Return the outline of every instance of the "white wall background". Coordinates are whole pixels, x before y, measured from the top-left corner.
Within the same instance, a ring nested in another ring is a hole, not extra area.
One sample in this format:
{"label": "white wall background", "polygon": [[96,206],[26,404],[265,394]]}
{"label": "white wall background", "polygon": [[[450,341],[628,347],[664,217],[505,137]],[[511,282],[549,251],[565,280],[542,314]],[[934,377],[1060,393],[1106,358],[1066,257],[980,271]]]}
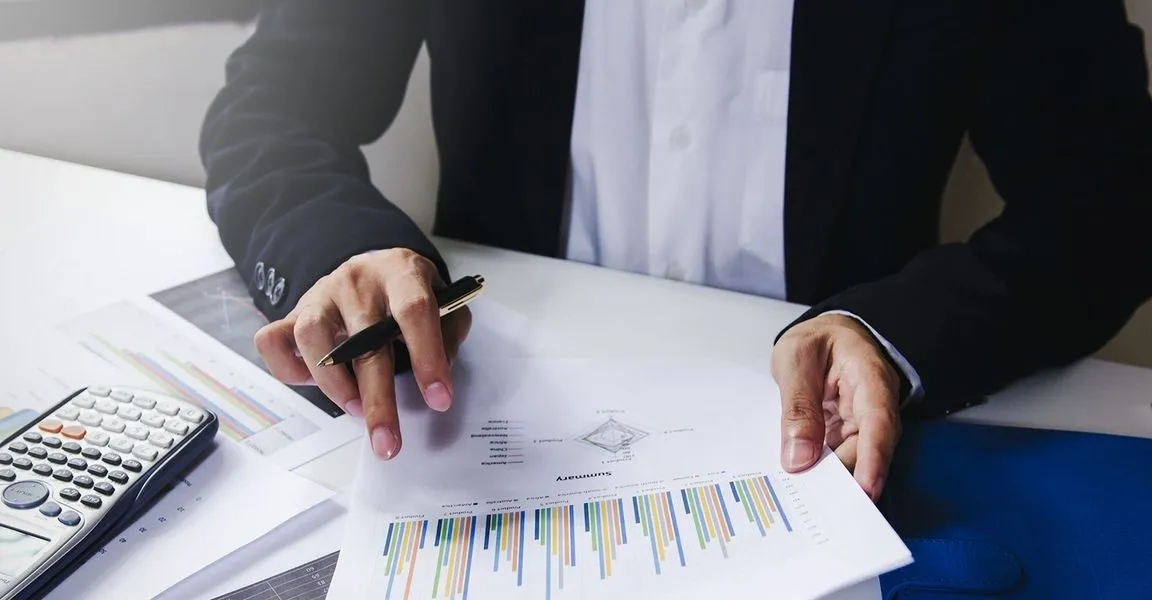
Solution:
{"label": "white wall background", "polygon": [[[248,35],[248,28],[232,24],[175,27],[61,40],[47,39],[0,43],[0,147],[198,186],[203,184],[203,173],[196,151],[197,135],[206,106],[222,84],[224,60]],[[427,229],[431,226],[438,169],[430,121],[426,55],[419,57],[406,101],[395,124],[383,140],[366,149],[376,185]],[[975,156],[966,147],[958,160],[945,200],[942,230],[946,239],[961,239],[1000,210],[1000,202]],[[1105,358],[1152,367],[1152,303],[1100,354]],[[1152,33],[1152,0],[1127,0],[1131,18]],[[1145,42],[1152,56],[1152,34]],[[3,198],[4,205],[22,200]]]}

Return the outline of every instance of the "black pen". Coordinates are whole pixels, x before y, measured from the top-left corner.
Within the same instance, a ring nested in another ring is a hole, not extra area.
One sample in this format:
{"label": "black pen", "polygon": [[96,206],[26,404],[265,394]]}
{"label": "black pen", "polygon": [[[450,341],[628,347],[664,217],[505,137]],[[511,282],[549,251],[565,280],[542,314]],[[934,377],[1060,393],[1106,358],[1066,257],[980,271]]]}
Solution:
{"label": "black pen", "polygon": [[[369,326],[352,335],[334,348],[319,362],[318,366],[324,367],[348,363],[368,353],[380,349],[393,342],[401,333],[400,327],[394,318],[389,318]],[[484,278],[479,275],[462,277],[445,288],[435,292],[440,318],[463,306],[478,295],[483,289]]]}

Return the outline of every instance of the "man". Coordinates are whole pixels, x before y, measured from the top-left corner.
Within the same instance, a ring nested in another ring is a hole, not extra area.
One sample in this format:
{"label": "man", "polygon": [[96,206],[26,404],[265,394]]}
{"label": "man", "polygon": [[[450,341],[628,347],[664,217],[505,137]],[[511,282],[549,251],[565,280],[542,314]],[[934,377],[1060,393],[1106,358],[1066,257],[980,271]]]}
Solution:
{"label": "man", "polygon": [[[387,459],[402,447],[393,394],[394,371],[409,364],[430,408],[447,411],[453,400],[448,363],[470,326],[467,312],[439,321],[430,291],[450,278],[436,247],[373,187],[359,147],[382,136],[395,116],[421,43],[430,51],[433,116],[441,167],[436,234],[811,304],[812,308],[776,340],[771,368],[783,395],[783,465],[797,471],[814,464],[824,441],[833,446],[869,495],[879,495],[900,431],[900,410],[907,404],[940,409],[995,390],[1026,374],[1081,358],[1104,344],[1152,293],[1152,245],[1143,238],[1152,216],[1152,111],[1140,32],[1128,23],[1121,0],[873,0],[866,2],[791,0],[285,0],[269,5],[250,40],[229,61],[227,83],[210,108],[202,138],[211,214],[261,309],[274,320],[255,340],[275,376],[289,383],[314,382],[349,413],[364,415],[374,450]],[[969,134],[1007,204],[1003,213],[964,244],[937,245],[938,200],[963,135]],[[313,367],[342,333],[356,330],[393,313],[404,331],[405,347],[364,358],[349,372]]]}

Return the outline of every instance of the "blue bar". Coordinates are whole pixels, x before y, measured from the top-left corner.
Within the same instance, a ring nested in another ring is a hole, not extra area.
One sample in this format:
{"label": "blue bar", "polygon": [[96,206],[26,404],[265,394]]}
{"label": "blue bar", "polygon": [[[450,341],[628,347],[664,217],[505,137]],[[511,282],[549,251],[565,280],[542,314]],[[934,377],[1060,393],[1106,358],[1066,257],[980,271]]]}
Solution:
{"label": "blue bar", "polygon": [[486,518],[484,540],[483,545],[483,549],[485,550],[489,549],[489,539],[492,526],[492,515],[487,515]]}
{"label": "blue bar", "polygon": [[658,535],[657,531],[654,526],[652,518],[650,504],[646,498],[644,509],[645,517],[647,521],[651,550],[656,574],[660,574],[661,571],[658,552],[656,546],[656,539]]}
{"label": "blue bar", "polygon": [[469,537],[469,543],[467,559],[467,563],[462,600],[467,600],[468,595],[472,563],[473,551],[475,539],[475,529],[478,518],[474,516],[470,517],[471,523]]}
{"label": "blue bar", "polygon": [[442,566],[447,566],[451,554],[453,538],[452,540],[455,519],[449,519],[444,536],[445,543],[443,560],[442,562]]}
{"label": "blue bar", "polygon": [[633,496],[632,499],[635,517],[635,522],[640,525],[641,519],[637,496]]}
{"label": "blue bar", "polygon": [[690,508],[690,504],[688,496],[686,489],[681,489],[681,494],[684,506],[685,514],[693,514]]}
{"label": "blue bar", "polygon": [[437,524],[435,535],[434,544],[435,548],[439,546],[441,542],[442,528],[444,523],[443,519],[438,519]]}
{"label": "blue bar", "polygon": [[[392,587],[394,581],[397,568],[400,561],[399,558],[395,558],[392,562],[392,567],[389,574],[389,582],[386,589],[385,598],[389,598],[391,593]],[[397,536],[398,541],[404,538],[405,523],[400,523],[400,527]]]}
{"label": "blue bar", "polygon": [[428,526],[429,520],[424,520],[422,524],[421,537],[419,546],[420,550],[424,548],[426,536],[427,536]]}
{"label": "blue bar", "polygon": [[569,504],[568,509],[569,513],[568,518],[569,525],[570,563],[571,566],[575,566],[576,560],[576,555],[574,513],[574,506]]}
{"label": "blue bar", "polygon": [[617,508],[619,523],[619,527],[621,534],[621,544],[627,544],[627,532],[623,511],[624,511],[622,499],[617,499]]}
{"label": "blue bar", "polygon": [[535,512],[534,540],[540,540],[540,509],[536,509]]}
{"label": "blue bar", "polygon": [[772,499],[775,504],[788,532],[793,531],[786,516],[784,508],[780,503],[776,495],[773,487],[768,477],[764,476],[763,478],[772,497]]}
{"label": "blue bar", "polygon": [[696,515],[700,520],[702,526],[701,529],[705,542],[706,543],[710,543],[711,539],[708,529],[708,524],[707,513],[702,508],[698,490],[693,488],[692,495],[693,505],[696,511]]}
{"label": "blue bar", "polygon": [[[673,532],[676,542],[681,566],[686,566],[686,561],[678,527],[678,520],[674,512],[670,511],[670,518],[672,522]],[[669,507],[675,506],[670,492],[666,492],[666,497]]]}
{"label": "blue bar", "polygon": [[717,493],[717,497],[723,513],[725,522],[730,536],[735,536],[735,534],[726,504],[720,487],[717,483],[715,487]]}
{"label": "blue bar", "polygon": [[589,503],[585,502],[583,506],[584,512],[584,529],[586,533],[590,532],[589,509]]}
{"label": "blue bar", "polygon": [[737,489],[735,481],[729,483],[732,491],[735,502],[739,503],[740,501],[739,495]]}
{"label": "blue bar", "polygon": [[384,549],[383,556],[388,556],[391,540],[393,532],[394,523],[390,523],[388,527]]}
{"label": "blue bar", "polygon": [[603,522],[600,504],[596,503],[593,508],[594,514],[594,534],[598,543],[599,557],[599,573],[602,580],[606,578],[605,569],[606,569],[605,562],[606,553],[608,553],[607,542],[604,541],[603,530]]}
{"label": "blue bar", "polygon": [[[546,592],[545,596],[546,600],[550,600],[551,596],[551,569],[552,561],[550,555],[551,529],[550,524],[546,522],[544,528],[544,550],[543,554],[546,561]],[[550,513],[545,513],[545,519],[549,519]]]}
{"label": "blue bar", "polygon": [[524,548],[525,533],[523,525],[523,520],[525,520],[525,511],[520,511],[520,520],[521,524],[519,538],[519,549],[518,572],[517,576],[518,586],[522,586],[523,578]]}

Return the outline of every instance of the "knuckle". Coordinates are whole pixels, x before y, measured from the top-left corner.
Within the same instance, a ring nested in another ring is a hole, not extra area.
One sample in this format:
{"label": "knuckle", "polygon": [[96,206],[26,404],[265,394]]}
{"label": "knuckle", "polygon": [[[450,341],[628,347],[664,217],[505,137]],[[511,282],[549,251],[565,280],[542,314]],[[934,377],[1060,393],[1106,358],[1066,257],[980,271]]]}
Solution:
{"label": "knuckle", "polygon": [[396,310],[398,316],[411,318],[426,315],[432,310],[433,304],[432,299],[427,295],[422,294],[406,298],[400,302]]}
{"label": "knuckle", "polygon": [[324,330],[325,323],[325,319],[321,312],[310,311],[300,315],[293,326],[293,335],[298,339],[311,337]]}
{"label": "knuckle", "polygon": [[822,412],[810,404],[809,405],[807,397],[794,397],[792,402],[788,405],[784,412],[784,417],[788,422],[806,424],[819,423],[822,419]]}

